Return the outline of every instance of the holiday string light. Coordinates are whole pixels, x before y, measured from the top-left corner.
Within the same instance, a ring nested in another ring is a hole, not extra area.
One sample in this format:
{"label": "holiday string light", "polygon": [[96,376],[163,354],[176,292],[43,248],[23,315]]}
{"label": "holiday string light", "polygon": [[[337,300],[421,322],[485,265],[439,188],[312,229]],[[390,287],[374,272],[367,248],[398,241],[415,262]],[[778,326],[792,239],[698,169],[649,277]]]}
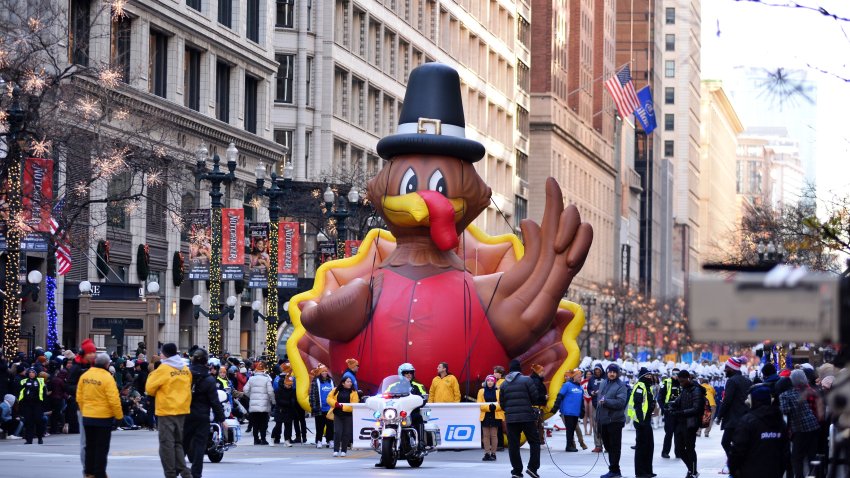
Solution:
{"label": "holiday string light", "polygon": [[46,276],[46,286],[47,309],[46,313],[47,321],[47,350],[53,350],[58,341],[57,322],[58,315],[57,313],[55,299],[56,279],[52,276]]}
{"label": "holiday string light", "polygon": [[[17,354],[20,331],[20,284],[18,278],[20,259],[20,245],[22,237],[22,231],[18,220],[13,220],[8,223],[7,230],[7,247],[5,268],[6,274],[6,294],[3,320],[4,328],[4,349],[7,357],[11,357]],[[14,147],[15,153],[11,157],[8,166],[9,188],[6,193],[7,206],[11,218],[19,218],[22,206],[21,201],[21,163],[18,150]]]}
{"label": "holiday string light", "polygon": [[278,302],[277,276],[278,270],[279,232],[279,222],[269,222],[270,256],[270,265],[268,271],[268,288],[267,311],[266,318],[267,322],[266,341],[266,351],[267,361],[272,362],[276,362],[276,354]]}
{"label": "holiday string light", "polygon": [[209,324],[208,340],[209,344],[209,353],[218,357],[221,353],[221,325],[219,315],[220,311],[221,283],[221,259],[222,241],[221,220],[222,216],[220,208],[214,208],[212,211],[211,224],[212,228],[210,270],[210,298],[209,311],[210,317],[219,317],[217,320],[210,319]]}

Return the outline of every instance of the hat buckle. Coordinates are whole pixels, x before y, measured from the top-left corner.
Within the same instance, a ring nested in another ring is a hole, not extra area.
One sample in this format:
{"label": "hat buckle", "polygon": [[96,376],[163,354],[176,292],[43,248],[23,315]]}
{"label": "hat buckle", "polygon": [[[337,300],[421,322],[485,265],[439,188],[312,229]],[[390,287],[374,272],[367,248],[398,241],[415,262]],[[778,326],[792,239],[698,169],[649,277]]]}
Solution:
{"label": "hat buckle", "polygon": [[[441,120],[439,119],[420,117],[417,123],[417,134],[432,134],[441,135]],[[433,126],[433,132],[429,132],[428,126]]]}

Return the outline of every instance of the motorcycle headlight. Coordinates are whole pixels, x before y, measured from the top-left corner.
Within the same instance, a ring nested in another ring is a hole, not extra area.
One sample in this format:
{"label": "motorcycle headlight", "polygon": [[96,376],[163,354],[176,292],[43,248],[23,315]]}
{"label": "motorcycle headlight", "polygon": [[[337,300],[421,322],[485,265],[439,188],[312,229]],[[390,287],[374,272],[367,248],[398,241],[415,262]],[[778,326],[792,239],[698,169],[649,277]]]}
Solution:
{"label": "motorcycle headlight", "polygon": [[397,410],[393,408],[388,408],[383,411],[383,418],[388,420],[392,420],[397,418],[398,414],[397,415]]}

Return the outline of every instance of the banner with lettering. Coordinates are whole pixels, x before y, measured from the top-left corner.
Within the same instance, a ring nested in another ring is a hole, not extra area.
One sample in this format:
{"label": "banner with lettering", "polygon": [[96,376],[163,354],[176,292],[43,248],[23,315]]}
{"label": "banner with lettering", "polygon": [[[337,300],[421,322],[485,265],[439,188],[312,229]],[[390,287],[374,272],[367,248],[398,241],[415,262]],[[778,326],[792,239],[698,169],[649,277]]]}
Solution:
{"label": "banner with lettering", "polygon": [[222,257],[221,266],[222,280],[243,280],[244,276],[245,247],[244,226],[244,208],[226,208],[222,210]]}
{"label": "banner with lettering", "polygon": [[270,256],[268,250],[269,243],[268,239],[269,235],[269,227],[268,223],[255,223],[250,225],[250,238],[251,244],[249,262],[248,288],[268,288],[268,270],[270,266]]}
{"label": "banner with lettering", "polygon": [[185,223],[189,230],[189,280],[210,280],[211,239],[211,218],[209,209],[194,209],[188,211]]}
{"label": "banner with lettering", "polygon": [[53,161],[49,159],[33,158],[26,158],[23,179],[23,190],[22,205],[23,219],[33,232],[50,232],[50,221],[53,203]]}
{"label": "banner with lettering", "polygon": [[297,288],[297,282],[299,270],[300,258],[300,222],[293,222],[281,221],[278,228],[279,234],[278,253],[278,288]]}
{"label": "banner with lettering", "polygon": [[345,257],[351,257],[357,254],[360,246],[361,242],[360,240],[346,240],[344,244],[345,248]]}

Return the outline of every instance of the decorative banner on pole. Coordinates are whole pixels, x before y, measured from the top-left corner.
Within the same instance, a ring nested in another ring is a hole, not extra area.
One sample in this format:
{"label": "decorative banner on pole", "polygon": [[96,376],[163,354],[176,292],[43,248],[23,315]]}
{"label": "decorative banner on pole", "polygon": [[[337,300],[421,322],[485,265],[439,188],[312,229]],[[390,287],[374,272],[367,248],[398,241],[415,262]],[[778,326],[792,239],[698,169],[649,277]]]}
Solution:
{"label": "decorative banner on pole", "polygon": [[244,234],[244,209],[240,208],[226,208],[222,210],[222,280],[243,280],[244,276],[244,263],[245,259],[244,248],[245,239]]}
{"label": "decorative banner on pole", "polygon": [[359,240],[345,240],[345,257],[351,257],[357,254],[361,241]]}
{"label": "decorative banner on pole", "polygon": [[279,225],[278,262],[278,288],[297,288],[300,258],[300,223],[281,221]]}
{"label": "decorative banner on pole", "polygon": [[53,190],[53,161],[49,159],[33,158],[26,158],[23,179],[22,211],[24,220],[33,232],[50,232],[50,219],[52,210]]}
{"label": "decorative banner on pole", "polygon": [[250,225],[250,232],[251,248],[249,268],[248,288],[268,288],[268,269],[270,265],[270,258],[268,250],[268,243],[269,227],[268,223],[256,223]]}
{"label": "decorative banner on pole", "polygon": [[189,280],[210,280],[211,240],[211,218],[209,209],[192,209],[187,214],[187,223],[189,227]]}

